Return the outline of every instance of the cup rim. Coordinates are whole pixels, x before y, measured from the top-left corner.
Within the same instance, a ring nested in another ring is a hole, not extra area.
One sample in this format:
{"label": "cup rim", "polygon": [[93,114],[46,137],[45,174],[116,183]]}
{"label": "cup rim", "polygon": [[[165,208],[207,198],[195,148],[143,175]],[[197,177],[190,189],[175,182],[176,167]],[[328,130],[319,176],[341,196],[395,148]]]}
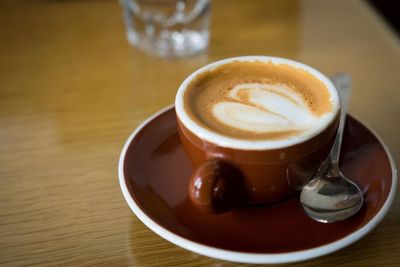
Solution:
{"label": "cup rim", "polygon": [[[178,89],[175,100],[175,105],[177,117],[186,128],[201,139],[219,146],[229,148],[247,150],[268,150],[285,148],[299,144],[311,139],[325,130],[335,119],[340,109],[340,102],[337,90],[329,78],[314,68],[294,60],[270,56],[238,56],[216,61],[200,68],[195,71],[184,80]],[[296,136],[283,140],[245,140],[237,138],[225,136],[221,134],[212,131],[198,124],[189,116],[184,107],[184,94],[191,81],[200,74],[218,67],[234,61],[249,62],[259,61],[264,62],[270,62],[278,65],[283,64],[303,70],[309,73],[322,82],[328,90],[330,95],[330,101],[332,102],[334,110],[324,116],[319,127],[315,127],[309,134],[305,135]]]}

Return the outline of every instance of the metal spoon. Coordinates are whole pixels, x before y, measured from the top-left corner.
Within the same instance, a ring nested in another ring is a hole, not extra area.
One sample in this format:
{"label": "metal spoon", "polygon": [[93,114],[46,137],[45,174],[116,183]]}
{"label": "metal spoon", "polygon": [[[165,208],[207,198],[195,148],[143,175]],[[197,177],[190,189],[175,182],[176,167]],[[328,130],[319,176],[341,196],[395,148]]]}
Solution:
{"label": "metal spoon", "polygon": [[346,219],[358,212],[363,204],[363,195],[360,189],[356,184],[345,177],[339,169],[339,157],[346,115],[348,108],[349,100],[351,92],[351,80],[349,76],[344,74],[340,74],[333,77],[332,80],[339,93],[341,104],[340,122],[334,144],[327,160],[330,164],[325,163],[328,167],[325,172],[321,172],[303,188],[300,197],[301,203],[307,215],[317,221],[325,223],[330,223]]}

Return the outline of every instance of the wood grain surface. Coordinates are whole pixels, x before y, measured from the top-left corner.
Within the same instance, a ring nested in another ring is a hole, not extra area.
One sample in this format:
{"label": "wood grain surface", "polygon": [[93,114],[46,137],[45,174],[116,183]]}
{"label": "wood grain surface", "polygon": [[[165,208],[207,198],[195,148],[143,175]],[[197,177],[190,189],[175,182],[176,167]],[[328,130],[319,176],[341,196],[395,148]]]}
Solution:
{"label": "wood grain surface", "polygon": [[[236,264],[212,259],[189,252],[164,240],[152,232],[135,217],[123,199],[117,179],[117,162],[123,143],[136,126],[154,112],[173,102],[177,88],[184,78],[197,68],[217,59],[242,55],[272,55],[295,59],[315,67],[328,75],[340,72],[349,73],[353,78],[353,91],[350,112],[375,130],[383,139],[391,151],[398,166],[400,157],[400,49],[399,40],[378,15],[363,1],[319,1],[315,0],[295,1],[213,1],[211,39],[209,50],[201,55],[179,60],[157,59],[130,46],[126,41],[121,9],[117,1],[93,0],[49,0],[15,1],[5,0],[0,4],[0,265],[5,266],[200,266],[232,266]],[[391,210],[377,228],[360,241],[335,253],[313,260],[292,264],[288,266],[400,266],[400,200],[396,198]]]}

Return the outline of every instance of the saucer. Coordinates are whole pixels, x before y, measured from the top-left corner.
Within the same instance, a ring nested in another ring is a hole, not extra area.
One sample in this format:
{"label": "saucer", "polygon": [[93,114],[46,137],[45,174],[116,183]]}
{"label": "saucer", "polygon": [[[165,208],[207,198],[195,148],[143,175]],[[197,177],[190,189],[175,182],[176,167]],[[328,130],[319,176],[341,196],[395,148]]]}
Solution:
{"label": "saucer", "polygon": [[230,261],[248,263],[285,263],[310,259],[336,251],[360,239],[373,229],[384,217],[393,201],[397,184],[397,176],[394,162],[387,148],[378,136],[363,124],[351,116],[347,117],[341,153],[341,169],[344,174],[358,184],[364,193],[365,202],[361,210],[354,216],[344,221],[330,224],[319,223],[306,216],[302,209],[298,193],[281,203],[264,206],[243,206],[229,212],[218,215],[206,214],[196,209],[191,203],[187,194],[188,182],[192,167],[182,149],[177,130],[174,106],[169,106],[150,117],[133,132],[124,145],[119,162],[119,181],[124,196],[131,209],[142,222],[153,231],[165,239],[188,250],[211,257]]}

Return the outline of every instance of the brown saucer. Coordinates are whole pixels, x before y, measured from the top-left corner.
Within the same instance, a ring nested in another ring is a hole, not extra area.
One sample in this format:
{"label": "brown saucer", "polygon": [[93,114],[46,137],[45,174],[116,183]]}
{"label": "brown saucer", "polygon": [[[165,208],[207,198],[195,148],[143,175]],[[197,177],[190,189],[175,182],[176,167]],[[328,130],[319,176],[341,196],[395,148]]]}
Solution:
{"label": "brown saucer", "polygon": [[[353,179],[363,189],[365,202],[360,212],[346,221],[329,224],[318,223],[307,217],[304,213],[300,203],[298,194],[283,202],[267,206],[243,206],[233,211],[219,215],[212,215],[203,213],[192,206],[187,194],[189,177],[191,173],[191,166],[181,147],[177,130],[174,108],[170,107],[152,117],[135,131],[128,140],[121,154],[119,175],[122,190],[128,203],[137,216],[152,230],[172,242],[195,252],[213,257],[243,262],[256,262],[261,263],[286,262],[306,259],[329,253],[354,242],[366,234],[379,223],[389,208],[393,200],[397,181],[396,172],[388,151],[378,137],[365,126],[351,116],[347,118],[341,157],[341,168],[346,177]],[[294,257],[279,258],[280,254]]]}

